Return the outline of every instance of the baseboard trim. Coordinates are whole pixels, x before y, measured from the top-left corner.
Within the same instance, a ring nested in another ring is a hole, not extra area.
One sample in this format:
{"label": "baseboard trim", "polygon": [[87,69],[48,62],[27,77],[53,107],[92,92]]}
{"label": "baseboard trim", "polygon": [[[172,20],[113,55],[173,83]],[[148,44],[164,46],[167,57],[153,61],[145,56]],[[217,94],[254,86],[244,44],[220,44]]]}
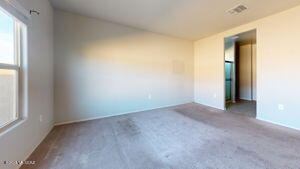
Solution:
{"label": "baseboard trim", "polygon": [[141,112],[154,110],[158,109],[167,108],[171,107],[178,106],[191,103],[195,103],[192,101],[191,102],[187,102],[178,104],[172,104],[163,106],[159,106],[154,108],[146,109],[136,110],[128,112],[124,112],[119,114],[113,115],[101,116],[89,118],[76,120],[69,121],[56,123],[55,122],[54,126],[57,126],[69,124],[83,122],[93,120],[101,119],[105,118],[118,116],[128,114],[136,113]]}
{"label": "baseboard trim", "polygon": [[[26,157],[24,161],[26,161],[30,156],[37,148],[48,135],[54,127],[54,125],[50,126],[48,130],[43,136],[41,139],[42,140],[39,140],[38,144],[35,145],[33,149]],[[20,168],[22,165],[19,166],[19,167]]]}
{"label": "baseboard trim", "polygon": [[269,120],[263,119],[265,118],[256,117],[256,119],[261,121],[273,124],[277,125],[291,129],[300,131],[300,128],[298,128],[284,124],[283,123],[275,122]]}
{"label": "baseboard trim", "polygon": [[[295,130],[300,131],[300,128],[298,128],[284,124],[283,123],[275,122],[269,120],[263,119],[265,118],[255,117],[257,118],[253,118],[264,122],[265,122],[277,125],[291,129]],[[225,110],[226,111],[225,109],[220,109],[220,108],[205,104],[195,101],[195,103],[210,107],[221,110]]]}
{"label": "baseboard trim", "polygon": [[216,107],[208,104],[204,104],[196,101],[193,103],[195,103],[205,106],[217,109],[222,110],[226,110],[224,106],[224,108]]}
{"label": "baseboard trim", "polygon": [[244,98],[239,98],[239,99],[248,101],[252,101],[254,99]]}

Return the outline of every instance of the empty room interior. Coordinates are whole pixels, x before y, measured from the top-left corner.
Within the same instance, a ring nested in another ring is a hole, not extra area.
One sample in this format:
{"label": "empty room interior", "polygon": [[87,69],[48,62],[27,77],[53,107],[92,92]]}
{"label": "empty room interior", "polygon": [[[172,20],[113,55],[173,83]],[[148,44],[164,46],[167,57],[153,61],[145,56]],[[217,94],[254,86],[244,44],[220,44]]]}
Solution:
{"label": "empty room interior", "polygon": [[300,110],[299,105],[300,87],[300,0],[225,0],[221,1],[201,0],[164,0],[0,0],[0,169],[197,169],[300,169]]}

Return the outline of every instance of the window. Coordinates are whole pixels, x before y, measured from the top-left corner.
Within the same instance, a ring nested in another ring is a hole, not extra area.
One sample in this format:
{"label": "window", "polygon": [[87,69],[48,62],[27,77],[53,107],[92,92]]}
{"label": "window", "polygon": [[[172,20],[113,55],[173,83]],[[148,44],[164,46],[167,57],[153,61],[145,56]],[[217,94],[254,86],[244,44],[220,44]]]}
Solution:
{"label": "window", "polygon": [[21,50],[20,52],[21,40],[21,23],[13,17],[0,8],[0,129],[11,124],[21,118],[21,115],[18,110],[19,108],[19,101],[20,103],[19,97],[20,85],[19,87],[20,81],[20,74],[21,76],[20,69],[21,69],[20,64],[21,59],[20,56]]}

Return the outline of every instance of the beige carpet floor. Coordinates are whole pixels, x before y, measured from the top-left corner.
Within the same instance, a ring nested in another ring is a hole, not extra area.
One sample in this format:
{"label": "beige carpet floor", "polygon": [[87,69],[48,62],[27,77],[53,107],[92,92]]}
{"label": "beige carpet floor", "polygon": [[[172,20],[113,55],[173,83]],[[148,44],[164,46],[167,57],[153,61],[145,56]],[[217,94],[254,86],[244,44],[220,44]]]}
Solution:
{"label": "beige carpet floor", "polygon": [[227,106],[227,111],[228,111],[239,114],[244,115],[250,117],[256,117],[256,101],[239,100],[235,103],[227,103],[226,108]]}
{"label": "beige carpet floor", "polygon": [[90,121],[59,126],[55,127],[47,137],[33,153],[28,160],[35,160],[37,165],[24,165],[21,169],[126,169],[296,169],[300,168],[300,132],[298,131],[260,121],[253,118],[246,117],[207,107],[198,104],[193,103],[184,105],[141,112]]}

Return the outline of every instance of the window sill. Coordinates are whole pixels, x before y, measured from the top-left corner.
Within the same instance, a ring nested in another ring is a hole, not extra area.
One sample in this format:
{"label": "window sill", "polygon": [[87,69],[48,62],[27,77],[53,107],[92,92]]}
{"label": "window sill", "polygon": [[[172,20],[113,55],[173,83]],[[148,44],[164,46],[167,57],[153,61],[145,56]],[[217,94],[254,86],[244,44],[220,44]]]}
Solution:
{"label": "window sill", "polygon": [[8,132],[12,130],[26,121],[26,119],[24,118],[20,118],[18,119],[13,121],[0,128],[0,137],[7,133]]}

